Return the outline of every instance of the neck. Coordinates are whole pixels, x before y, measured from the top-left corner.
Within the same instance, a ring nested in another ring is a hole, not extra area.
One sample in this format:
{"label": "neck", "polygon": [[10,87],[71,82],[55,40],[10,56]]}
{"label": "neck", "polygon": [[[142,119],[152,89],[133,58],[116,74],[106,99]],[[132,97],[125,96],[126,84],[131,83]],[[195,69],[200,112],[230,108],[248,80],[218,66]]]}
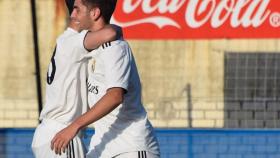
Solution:
{"label": "neck", "polygon": [[93,32],[97,31],[105,27],[106,25],[106,23],[102,20],[98,20],[94,23],[93,23],[89,30]]}

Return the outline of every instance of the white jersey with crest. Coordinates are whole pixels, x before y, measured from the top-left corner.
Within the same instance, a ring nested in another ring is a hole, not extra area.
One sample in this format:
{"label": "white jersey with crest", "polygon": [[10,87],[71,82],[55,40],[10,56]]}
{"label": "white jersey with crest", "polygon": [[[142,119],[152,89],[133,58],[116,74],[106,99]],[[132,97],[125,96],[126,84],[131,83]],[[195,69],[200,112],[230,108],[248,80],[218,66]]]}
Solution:
{"label": "white jersey with crest", "polygon": [[147,114],[141,102],[141,85],[136,65],[130,48],[127,42],[123,40],[116,40],[118,41],[109,42],[104,44],[97,49],[89,53],[92,58],[88,64],[88,100],[90,107],[94,106],[97,101],[101,99],[109,88],[118,87],[122,88],[126,90],[123,103],[120,105],[110,113],[94,123],[95,129],[95,133],[91,140],[88,154],[87,155],[88,158],[102,158],[113,157],[119,154],[128,152],[139,151],[148,151],[157,155],[159,155],[159,148],[157,140],[154,133],[153,128],[148,119]]}
{"label": "white jersey with crest", "polygon": [[47,76],[46,93],[45,104],[42,111],[40,115],[40,120],[47,119],[55,120],[61,123],[66,124],[70,123],[79,116],[87,111],[88,107],[87,102],[87,92],[86,79],[87,63],[84,57],[87,53],[84,47],[83,43],[87,30],[80,33],[70,28],[68,28],[64,33],[57,38],[56,45],[51,61],[49,65]]}

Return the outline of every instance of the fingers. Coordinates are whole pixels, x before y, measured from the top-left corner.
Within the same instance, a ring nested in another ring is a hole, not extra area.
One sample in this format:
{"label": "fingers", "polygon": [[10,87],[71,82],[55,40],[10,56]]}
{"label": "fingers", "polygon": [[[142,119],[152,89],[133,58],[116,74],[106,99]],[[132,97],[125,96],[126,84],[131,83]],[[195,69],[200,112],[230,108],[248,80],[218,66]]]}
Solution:
{"label": "fingers", "polygon": [[56,154],[60,154],[59,149],[60,151],[60,147],[61,145],[59,144],[63,143],[58,139],[55,139],[52,143],[51,148]]}
{"label": "fingers", "polygon": [[59,140],[55,148],[55,153],[61,155],[62,151],[61,153],[62,149],[63,141],[61,140],[60,142]]}
{"label": "fingers", "polygon": [[60,155],[63,153],[65,153],[67,145],[67,143],[66,142],[62,142],[62,143],[58,145],[57,149],[58,151],[56,152]]}
{"label": "fingers", "polygon": [[61,155],[63,153],[65,153],[66,145],[67,147],[68,142],[64,140],[58,136],[56,135],[51,142],[51,149],[54,150],[55,153]]}
{"label": "fingers", "polygon": [[62,148],[62,152],[65,153],[66,149],[66,146],[68,145],[63,144]]}
{"label": "fingers", "polygon": [[54,150],[54,145],[57,140],[57,135],[54,135],[56,136],[52,139],[51,144],[51,149]]}

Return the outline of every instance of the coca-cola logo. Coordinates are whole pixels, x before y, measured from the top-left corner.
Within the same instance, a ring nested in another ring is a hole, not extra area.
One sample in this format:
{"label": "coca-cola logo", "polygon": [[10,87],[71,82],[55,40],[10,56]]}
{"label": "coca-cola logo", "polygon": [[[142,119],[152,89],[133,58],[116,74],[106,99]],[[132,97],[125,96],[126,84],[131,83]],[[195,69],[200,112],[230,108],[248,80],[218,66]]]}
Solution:
{"label": "coca-cola logo", "polygon": [[192,29],[198,29],[206,27],[213,29],[218,29],[224,27],[228,27],[233,29],[238,28],[246,29],[247,28],[258,28],[264,26],[274,28],[279,28],[280,24],[280,14],[274,5],[278,6],[279,9],[280,1],[276,0],[119,0],[116,12],[112,18],[112,23],[118,24],[124,28],[128,28],[147,25],[146,27],[150,27],[155,26],[159,29],[170,27],[177,30]]}

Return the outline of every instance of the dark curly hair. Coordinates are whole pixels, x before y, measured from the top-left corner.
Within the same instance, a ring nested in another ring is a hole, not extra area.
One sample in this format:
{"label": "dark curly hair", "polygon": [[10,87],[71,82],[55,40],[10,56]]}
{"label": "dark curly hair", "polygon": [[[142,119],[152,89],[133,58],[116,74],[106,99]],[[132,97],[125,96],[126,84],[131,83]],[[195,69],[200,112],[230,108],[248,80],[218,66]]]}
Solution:
{"label": "dark curly hair", "polygon": [[112,15],[114,11],[116,6],[117,0],[82,0],[83,3],[89,7],[87,8],[98,7],[100,9],[101,13],[101,15],[104,19],[106,23],[109,23]]}

